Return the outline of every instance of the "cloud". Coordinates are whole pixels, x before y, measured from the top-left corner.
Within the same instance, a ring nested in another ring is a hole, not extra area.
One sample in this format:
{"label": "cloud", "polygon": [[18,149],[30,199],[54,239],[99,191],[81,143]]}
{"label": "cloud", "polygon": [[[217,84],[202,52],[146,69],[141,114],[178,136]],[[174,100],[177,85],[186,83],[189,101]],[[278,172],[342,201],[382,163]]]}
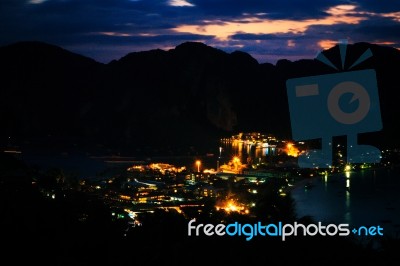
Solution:
{"label": "cloud", "polygon": [[359,0],[326,0],[322,1],[304,0],[250,0],[234,2],[230,0],[72,0],[1,0],[0,5],[0,45],[26,40],[39,40],[62,46],[85,55],[94,56],[98,61],[107,62],[111,56],[122,57],[126,52],[146,49],[172,47],[186,41],[200,41],[227,51],[241,50],[248,52],[260,61],[275,60],[279,57],[296,58],[303,56],[312,57],[322,47],[338,39],[347,38],[351,41],[364,41],[389,44],[400,47],[398,34],[400,22],[400,1],[386,0],[375,1]]}
{"label": "cloud", "polygon": [[192,0],[193,3],[201,10],[212,16],[234,17],[239,16],[245,13],[250,14],[263,14],[268,15],[269,18],[278,19],[297,19],[318,18],[326,15],[325,10],[332,6],[335,6],[348,3],[350,1],[340,0],[326,0],[322,1],[302,0],[267,0],[269,1],[261,0],[254,0],[238,1],[233,4],[231,0]]}
{"label": "cloud", "polygon": [[373,1],[369,0],[359,0],[361,1],[357,1],[357,2],[362,9],[366,11],[378,13],[386,13],[398,11],[400,10],[400,1],[386,0]]}
{"label": "cloud", "polygon": [[198,34],[203,34],[214,35],[221,40],[226,40],[235,34],[243,32],[253,34],[265,34],[288,33],[303,34],[310,26],[317,25],[332,25],[344,23],[347,24],[357,24],[366,19],[366,18],[358,14],[354,11],[357,6],[351,5],[341,5],[326,9],[327,16],[314,19],[295,20],[287,19],[278,19],[280,20],[265,18],[250,17],[241,20],[225,21],[216,20],[214,21],[208,21],[200,25],[181,25],[173,29],[174,31],[182,33],[186,32],[190,32]]}
{"label": "cloud", "polygon": [[31,0],[27,2],[30,4],[41,4],[47,1],[48,0]]}
{"label": "cloud", "polygon": [[182,7],[191,7],[196,6],[187,1],[183,0],[170,0],[169,2],[168,0],[168,4],[171,6]]}

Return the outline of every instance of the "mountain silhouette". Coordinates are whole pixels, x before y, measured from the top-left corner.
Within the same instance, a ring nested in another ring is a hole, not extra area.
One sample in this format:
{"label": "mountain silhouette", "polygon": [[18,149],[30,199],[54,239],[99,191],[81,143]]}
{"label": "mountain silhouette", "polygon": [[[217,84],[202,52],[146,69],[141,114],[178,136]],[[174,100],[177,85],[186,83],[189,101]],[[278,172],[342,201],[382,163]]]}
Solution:
{"label": "mountain silhouette", "polygon": [[[284,138],[291,138],[290,119],[285,84],[289,78],[335,73],[342,70],[335,70],[313,59],[295,61],[279,60],[275,65],[267,63],[260,64],[248,54],[240,51],[228,53],[201,43],[185,42],[168,51],[154,50],[131,53],[107,64],[103,64],[53,45],[37,42],[22,42],[0,47],[1,68],[3,72],[1,83],[0,116],[2,123],[1,139],[3,144],[11,136],[28,145],[47,145],[53,148],[65,145],[95,146],[132,149],[144,146],[168,147],[190,145],[206,145],[222,136],[242,131],[260,131],[275,134]],[[351,64],[369,47],[374,56],[353,69],[376,69],[384,130],[366,137],[383,144],[400,144],[396,135],[400,134],[397,120],[399,116],[397,78],[394,72],[400,64],[400,51],[393,48],[365,43],[348,45],[345,69]],[[336,46],[323,52],[336,66],[340,66],[340,49]]]}

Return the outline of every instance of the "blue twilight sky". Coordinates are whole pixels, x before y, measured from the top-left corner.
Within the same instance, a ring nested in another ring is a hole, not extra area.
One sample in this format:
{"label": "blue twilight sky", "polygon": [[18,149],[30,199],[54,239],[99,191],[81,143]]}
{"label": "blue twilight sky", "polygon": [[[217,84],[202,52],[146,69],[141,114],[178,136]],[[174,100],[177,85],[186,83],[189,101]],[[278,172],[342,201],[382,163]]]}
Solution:
{"label": "blue twilight sky", "polygon": [[48,42],[105,63],[134,51],[144,51],[158,48],[168,50],[185,41],[199,41],[228,52],[239,50],[249,53],[261,63],[267,62],[274,63],[279,59],[296,60],[302,58],[313,58],[322,49],[329,48],[340,39],[347,39],[349,43],[368,42],[400,48],[400,0],[356,0],[352,1],[334,0],[245,0],[241,1],[225,0],[0,0],[0,46],[19,41],[31,40]]}

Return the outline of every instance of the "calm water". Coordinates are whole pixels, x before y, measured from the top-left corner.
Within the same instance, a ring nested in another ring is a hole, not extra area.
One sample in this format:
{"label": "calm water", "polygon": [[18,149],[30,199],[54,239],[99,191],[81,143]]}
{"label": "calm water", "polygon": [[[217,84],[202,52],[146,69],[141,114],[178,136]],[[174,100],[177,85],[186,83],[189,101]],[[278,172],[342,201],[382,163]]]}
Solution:
{"label": "calm water", "polygon": [[296,210],[299,218],[308,215],[313,217],[315,221],[320,221],[326,223],[347,223],[351,226],[366,226],[379,225],[384,228],[384,232],[388,234],[396,234],[400,235],[400,169],[379,169],[375,170],[364,170],[360,172],[351,172],[313,178],[306,186],[303,184],[293,189],[292,195],[296,203]]}
{"label": "calm water", "polygon": [[180,167],[185,166],[190,170],[196,170],[198,166],[194,163],[199,159],[201,162],[200,170],[215,168],[216,170],[218,158],[217,154],[194,155],[176,156],[103,156],[95,155],[95,156],[85,153],[54,153],[32,152],[24,152],[21,157],[22,160],[30,166],[38,168],[45,171],[51,169],[62,169],[65,173],[74,175],[80,178],[91,178],[99,175],[104,176],[112,175],[116,172],[111,170],[117,170],[122,171],[132,165],[142,163],[153,163],[153,162],[173,164]]}
{"label": "calm water", "polygon": [[55,168],[62,169],[66,173],[78,176],[78,177],[83,178],[95,176],[98,173],[107,169],[107,165],[104,160],[105,159],[93,157],[83,153],[76,153],[72,154],[66,153],[51,153],[29,152],[24,152],[21,157],[24,162],[33,167],[37,167],[42,170],[47,170]]}

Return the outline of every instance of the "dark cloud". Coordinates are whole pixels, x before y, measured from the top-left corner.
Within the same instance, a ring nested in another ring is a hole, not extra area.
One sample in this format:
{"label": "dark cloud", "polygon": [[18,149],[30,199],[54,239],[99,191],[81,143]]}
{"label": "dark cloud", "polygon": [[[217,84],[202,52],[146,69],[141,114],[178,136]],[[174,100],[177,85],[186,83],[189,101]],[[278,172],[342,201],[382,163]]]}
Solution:
{"label": "dark cloud", "polygon": [[231,36],[232,39],[237,40],[286,40],[301,39],[310,38],[307,36],[293,33],[273,34],[258,34],[238,33],[240,34],[235,34]]}
{"label": "dark cloud", "polygon": [[[122,1],[88,1],[58,1],[50,0],[40,4],[26,4],[26,1],[16,1],[19,3],[10,3],[7,7],[14,12],[6,12],[7,8],[0,11],[0,19],[2,26],[0,30],[1,36],[4,36],[2,43],[18,40],[37,39],[53,40],[58,43],[60,39],[69,40],[76,38],[81,38],[85,34],[89,34],[97,32],[123,32],[132,34],[137,33],[143,33],[153,30],[157,31],[173,27],[178,19],[173,22],[171,20],[174,15],[167,12],[170,17],[165,14],[161,16],[146,12],[140,9],[143,5],[138,2]],[[161,5],[162,1],[144,1],[148,11],[156,12],[161,10],[155,8],[166,5]],[[171,7],[166,7],[163,11],[167,11]],[[80,39],[75,39],[78,43]]]}
{"label": "dark cloud", "polygon": [[400,41],[400,23],[388,18],[376,17],[373,16],[367,20],[361,22],[357,25],[348,24],[326,25],[317,25],[309,27],[305,33],[305,36],[310,36],[318,37],[321,39],[331,39],[329,40],[348,39],[354,42],[381,42],[385,41],[392,42],[396,42]]}
{"label": "dark cloud", "polygon": [[322,17],[326,15],[325,10],[332,6],[349,3],[348,1],[336,0],[315,1],[309,0],[255,0],[237,1],[233,3],[231,0],[194,0],[190,1],[206,14],[209,14],[221,16],[238,16],[244,13],[266,13],[269,18],[299,19]]}
{"label": "dark cloud", "polygon": [[400,10],[400,1],[392,0],[380,0],[376,1],[372,0],[361,0],[357,1],[358,5],[364,10],[371,12],[384,13],[395,12],[399,12]]}
{"label": "dark cloud", "polygon": [[353,30],[353,32],[356,36],[360,37],[364,37],[364,39],[370,39],[372,38],[376,40],[396,41],[399,42],[400,40],[400,24],[398,23],[393,23],[389,24],[371,24],[363,25],[363,24]]}
{"label": "dark cloud", "polygon": [[185,0],[195,6],[192,7],[172,7],[167,0],[49,0],[36,4],[30,4],[28,0],[1,0],[0,5],[0,45],[26,40],[38,40],[62,46],[104,62],[109,61],[111,55],[119,58],[128,52],[175,46],[184,41],[200,41],[227,51],[241,50],[252,54],[260,61],[282,57],[294,58],[298,56],[312,57],[319,47],[317,42],[323,39],[333,40],[347,38],[353,41],[381,42],[388,41],[398,44],[399,40],[400,23],[391,18],[368,14],[369,19],[358,24],[315,25],[310,27],[302,34],[285,33],[265,34],[233,33],[230,40],[222,41],[214,37],[212,31],[205,35],[185,33],[179,34],[172,30],[182,24],[202,26],[213,20],[213,24],[228,22],[247,23],[250,17],[297,20],[322,18],[328,15],[324,12],[327,8],[342,4],[358,4],[357,11],[368,11],[376,14],[398,12],[400,8],[400,2],[392,0],[369,1],[365,0],[354,1],[336,0],[313,1],[309,0],[249,0],[243,1],[221,0]]}

